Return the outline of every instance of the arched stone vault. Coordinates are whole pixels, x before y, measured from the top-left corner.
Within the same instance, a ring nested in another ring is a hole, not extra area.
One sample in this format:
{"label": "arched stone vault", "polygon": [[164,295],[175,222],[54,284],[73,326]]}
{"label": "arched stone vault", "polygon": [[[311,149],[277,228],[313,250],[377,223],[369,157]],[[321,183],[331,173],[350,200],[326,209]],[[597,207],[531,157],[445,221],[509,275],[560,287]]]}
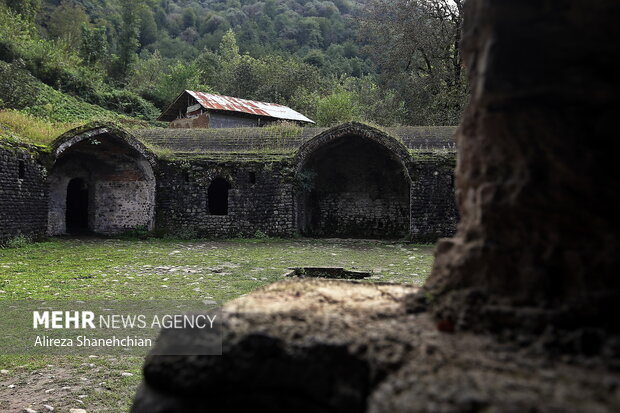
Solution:
{"label": "arched stone vault", "polygon": [[297,152],[295,159],[296,169],[298,173],[303,167],[308,158],[318,149],[333,141],[346,136],[355,136],[363,140],[371,141],[386,148],[395,159],[402,163],[403,167],[406,171],[409,179],[413,179],[415,174],[414,161],[407,148],[403,143],[390,135],[376,128],[357,122],[350,122],[334,127],[314,137],[301,145]]}
{"label": "arched stone vault", "polygon": [[53,158],[55,163],[64,152],[78,143],[88,139],[107,134],[122,142],[133,149],[141,155],[150,163],[153,168],[156,166],[156,157],[147,147],[130,134],[122,129],[114,126],[108,123],[94,122],[68,131],[57,138],[51,145]]}
{"label": "arched stone vault", "polygon": [[66,219],[67,186],[72,179],[80,178],[87,184],[89,193],[88,210],[88,229],[94,233],[112,234],[135,228],[153,229],[155,210],[155,177],[153,169],[155,165],[155,157],[144,145],[127,133],[110,125],[91,124],[70,131],[59,137],[52,146],[53,163],[48,179],[50,195],[48,222],[48,231],[52,236],[67,233]]}
{"label": "arched stone vault", "polygon": [[298,185],[295,206],[297,226],[301,234],[315,236],[396,238],[407,236],[411,233],[411,202],[412,178],[414,174],[414,162],[405,145],[389,135],[377,129],[360,123],[352,122],[335,127],[326,131],[304,143],[297,152],[294,163]]}

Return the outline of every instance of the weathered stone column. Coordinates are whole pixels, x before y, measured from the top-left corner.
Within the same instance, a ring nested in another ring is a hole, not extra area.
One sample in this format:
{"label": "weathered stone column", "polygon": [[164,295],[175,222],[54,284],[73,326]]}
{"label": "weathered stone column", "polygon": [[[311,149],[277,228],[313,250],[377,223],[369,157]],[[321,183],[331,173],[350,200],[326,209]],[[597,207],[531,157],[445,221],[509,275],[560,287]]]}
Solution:
{"label": "weathered stone column", "polygon": [[616,63],[620,57],[620,2],[615,0],[531,1],[469,0],[464,37],[464,56],[471,75],[472,98],[458,133],[457,193],[461,219],[457,237],[439,242],[434,271],[427,285],[425,295],[437,317],[460,326],[514,326],[541,327],[550,321],[566,327],[582,325],[619,326],[616,317],[620,308],[620,233],[617,219],[620,211],[620,181],[617,167],[620,145],[616,130],[620,116],[620,77]]}

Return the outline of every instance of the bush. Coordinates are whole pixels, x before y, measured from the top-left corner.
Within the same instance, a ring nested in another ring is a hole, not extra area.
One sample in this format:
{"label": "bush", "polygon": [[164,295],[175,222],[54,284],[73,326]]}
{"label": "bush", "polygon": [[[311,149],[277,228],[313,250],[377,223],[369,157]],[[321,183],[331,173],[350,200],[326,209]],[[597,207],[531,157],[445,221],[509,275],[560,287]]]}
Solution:
{"label": "bush", "polygon": [[[13,111],[3,114],[3,118],[7,124],[28,126],[26,122],[32,122],[35,127],[37,123],[52,123],[71,124],[98,119],[114,119],[119,117],[115,113],[60,92],[43,83],[29,73],[24,67],[23,62],[19,60],[11,64],[0,61],[0,95],[3,101],[1,108],[6,109],[17,109],[20,113]],[[25,115],[33,115],[40,119],[28,119]]]}
{"label": "bush", "polygon": [[360,115],[360,108],[355,104],[352,93],[341,91],[332,94],[322,98],[318,101],[316,114],[314,119],[319,126],[331,126],[359,119]]}
{"label": "bush", "polygon": [[22,109],[32,104],[37,98],[36,88],[30,86],[34,79],[26,70],[20,70],[20,66],[23,67],[23,62],[18,62],[12,65],[0,61],[0,79],[3,79],[0,83],[0,96],[2,96],[3,104],[3,108],[9,108]]}
{"label": "bush", "polygon": [[32,240],[28,237],[21,234],[16,236],[5,241],[1,244],[3,248],[23,248],[27,246],[32,243]]}
{"label": "bush", "polygon": [[157,108],[149,102],[132,92],[125,90],[108,90],[110,91],[101,92],[97,97],[99,105],[112,111],[134,117],[137,117],[146,120],[156,119],[159,113]]}

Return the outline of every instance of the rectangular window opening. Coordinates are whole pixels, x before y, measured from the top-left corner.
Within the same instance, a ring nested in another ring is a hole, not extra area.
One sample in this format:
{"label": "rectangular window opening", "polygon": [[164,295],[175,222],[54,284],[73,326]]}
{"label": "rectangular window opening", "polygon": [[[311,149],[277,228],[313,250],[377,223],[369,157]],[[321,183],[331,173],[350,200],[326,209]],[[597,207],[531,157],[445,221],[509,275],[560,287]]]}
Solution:
{"label": "rectangular window opening", "polygon": [[24,179],[25,177],[25,162],[22,160],[20,160],[18,164],[18,175],[19,179]]}

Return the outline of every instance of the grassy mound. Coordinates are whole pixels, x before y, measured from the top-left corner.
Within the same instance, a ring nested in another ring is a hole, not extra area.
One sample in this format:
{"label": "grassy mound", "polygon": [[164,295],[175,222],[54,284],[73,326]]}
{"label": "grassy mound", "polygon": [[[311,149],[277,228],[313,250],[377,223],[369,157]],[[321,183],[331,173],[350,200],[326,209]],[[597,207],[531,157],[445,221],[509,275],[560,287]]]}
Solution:
{"label": "grassy mound", "polygon": [[153,124],[142,120],[126,116],[87,102],[81,99],[59,91],[42,82],[31,74],[20,61],[9,63],[0,61],[0,115],[0,138],[9,138],[21,140],[28,143],[47,145],[60,135],[68,130],[96,120],[122,124],[126,128],[149,126]]}
{"label": "grassy mound", "polygon": [[[80,56],[61,42],[43,38],[35,26],[0,4],[0,80],[0,100],[0,107],[22,110],[27,107],[29,113],[58,122],[74,121],[78,119],[91,118],[110,112],[147,120],[155,119],[159,112],[153,105],[127,89],[116,89],[109,85],[101,68],[86,65]],[[39,83],[34,84],[33,79]]]}

